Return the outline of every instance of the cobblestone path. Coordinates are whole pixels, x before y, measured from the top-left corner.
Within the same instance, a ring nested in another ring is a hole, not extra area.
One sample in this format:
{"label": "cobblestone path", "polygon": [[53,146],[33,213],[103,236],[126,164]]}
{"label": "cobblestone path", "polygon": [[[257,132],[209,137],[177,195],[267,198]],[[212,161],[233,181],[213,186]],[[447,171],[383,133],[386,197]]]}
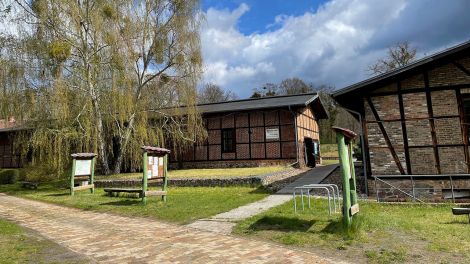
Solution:
{"label": "cobblestone path", "polygon": [[325,263],[332,262],[311,253],[291,249],[261,241],[252,240],[165,223],[155,220],[143,218],[132,218],[103,213],[91,212],[14,197],[0,193],[0,218],[11,220],[25,227],[35,230],[44,236],[76,252],[86,255],[97,262],[110,263],[255,263]]}

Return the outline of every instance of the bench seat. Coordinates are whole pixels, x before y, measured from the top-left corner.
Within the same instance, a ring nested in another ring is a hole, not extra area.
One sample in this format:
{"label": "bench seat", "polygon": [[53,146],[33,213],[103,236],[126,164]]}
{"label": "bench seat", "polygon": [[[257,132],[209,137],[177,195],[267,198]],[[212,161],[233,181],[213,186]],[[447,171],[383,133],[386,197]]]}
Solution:
{"label": "bench seat", "polygon": [[22,181],[20,182],[19,182],[23,188],[37,189],[39,184],[39,183],[36,182]]}
{"label": "bench seat", "polygon": [[469,219],[469,224],[470,222],[470,208],[452,208],[452,213],[455,215],[468,215]]}
{"label": "bench seat", "polygon": [[114,193],[123,193],[121,192],[128,193],[138,193],[140,198],[142,195],[142,189],[134,188],[104,188],[104,192],[105,192],[111,195]]}

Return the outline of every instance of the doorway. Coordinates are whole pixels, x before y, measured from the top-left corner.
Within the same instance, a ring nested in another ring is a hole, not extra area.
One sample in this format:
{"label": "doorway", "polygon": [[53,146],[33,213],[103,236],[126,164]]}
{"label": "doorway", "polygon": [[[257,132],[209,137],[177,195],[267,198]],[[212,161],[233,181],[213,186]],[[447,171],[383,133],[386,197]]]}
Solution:
{"label": "doorway", "polygon": [[305,160],[305,164],[309,167],[314,167],[316,166],[315,149],[313,140],[311,138],[305,137],[304,140],[304,144]]}

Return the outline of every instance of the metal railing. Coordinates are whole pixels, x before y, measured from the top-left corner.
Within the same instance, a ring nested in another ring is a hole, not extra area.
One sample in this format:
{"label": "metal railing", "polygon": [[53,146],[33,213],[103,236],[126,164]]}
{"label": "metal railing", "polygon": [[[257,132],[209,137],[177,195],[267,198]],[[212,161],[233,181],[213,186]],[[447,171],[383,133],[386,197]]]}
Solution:
{"label": "metal railing", "polygon": [[[396,190],[400,193],[404,195],[413,199],[413,202],[417,201],[422,203],[426,202],[418,198],[416,192],[422,190],[434,190],[434,188],[419,188],[415,187],[415,180],[422,178],[427,178],[443,180],[448,180],[450,185],[451,195],[452,201],[455,202],[455,198],[454,177],[469,177],[470,179],[470,174],[441,174],[437,175],[386,175],[372,176],[375,181],[375,189],[377,202],[380,202],[379,190]],[[403,178],[409,178],[410,182],[410,188],[401,188],[394,185],[386,181],[386,179],[400,179]],[[390,188],[377,188],[377,182],[383,183]],[[404,190],[411,190],[411,193]]]}
{"label": "metal railing", "polygon": [[337,201],[339,205],[340,195],[338,186],[334,184],[310,184],[296,187],[295,187],[293,192],[294,206],[294,211],[297,212],[297,208],[296,195],[298,190],[300,192],[302,209],[303,211],[305,207],[304,202],[304,190],[307,194],[308,203],[308,207],[311,208],[311,191],[316,189],[319,190],[326,190],[328,198],[328,203],[329,215],[331,215],[332,208],[331,205],[331,200],[333,200],[334,212],[337,212]]}

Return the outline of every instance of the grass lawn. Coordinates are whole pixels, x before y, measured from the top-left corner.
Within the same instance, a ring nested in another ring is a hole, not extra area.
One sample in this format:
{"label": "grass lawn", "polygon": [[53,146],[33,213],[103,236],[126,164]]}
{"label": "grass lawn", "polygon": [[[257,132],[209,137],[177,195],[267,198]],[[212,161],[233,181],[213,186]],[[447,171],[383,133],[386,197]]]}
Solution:
{"label": "grass lawn", "polygon": [[339,160],[322,160],[322,165],[328,165],[335,164],[339,164]]}
{"label": "grass lawn", "polygon": [[[242,177],[247,177],[266,174],[270,173],[277,172],[289,169],[289,167],[281,166],[269,166],[267,167],[239,168],[232,168],[210,169],[193,169],[171,170],[170,169],[168,173],[170,178],[219,178]],[[97,176],[97,179],[131,179],[142,178],[142,173],[141,172],[137,173],[126,173],[104,176]]]}
{"label": "grass lawn", "polygon": [[0,185],[0,192],[4,192],[9,194],[31,199],[53,203],[81,209],[114,213],[127,216],[134,216],[149,217],[182,224],[188,223],[198,219],[208,217],[223,212],[227,211],[245,204],[259,200],[267,196],[268,192],[252,187],[170,187],[166,203],[162,202],[160,197],[149,197],[146,206],[142,205],[140,199],[129,197],[113,197],[105,196],[103,189],[96,189],[95,194],[91,194],[88,190],[84,191],[76,192],[74,196],[70,196],[68,190],[63,188],[58,188],[51,185],[40,185],[37,191],[22,189],[18,184],[12,185]]}
{"label": "grass lawn", "polygon": [[339,157],[338,152],[338,148],[337,144],[320,144],[320,149],[322,158],[323,157]]}
{"label": "grass lawn", "polygon": [[379,204],[372,202],[364,202],[360,204],[360,211],[355,222],[353,234],[347,234],[342,229],[340,212],[330,217],[327,213],[326,201],[322,199],[315,199],[312,209],[307,209],[296,214],[293,211],[293,203],[289,202],[246,220],[237,225],[234,232],[238,234],[270,240],[316,252],[327,257],[334,257],[359,263],[470,263],[470,227],[467,216],[454,216],[451,212],[451,205],[401,205]]}
{"label": "grass lawn", "polygon": [[58,245],[28,230],[22,228],[13,223],[0,219],[0,263],[81,263],[88,263],[85,258]]}

